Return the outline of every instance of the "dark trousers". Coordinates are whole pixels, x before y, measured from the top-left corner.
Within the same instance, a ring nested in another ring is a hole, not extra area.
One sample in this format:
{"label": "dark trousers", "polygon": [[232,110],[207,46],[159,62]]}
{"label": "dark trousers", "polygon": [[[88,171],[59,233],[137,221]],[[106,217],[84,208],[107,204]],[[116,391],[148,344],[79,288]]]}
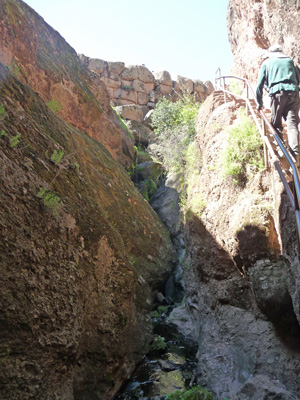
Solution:
{"label": "dark trousers", "polygon": [[291,152],[293,156],[299,155],[299,134],[298,130],[300,101],[298,92],[290,91],[281,91],[271,96],[271,123],[281,139],[282,141],[282,117],[286,121],[287,127],[288,142]]}

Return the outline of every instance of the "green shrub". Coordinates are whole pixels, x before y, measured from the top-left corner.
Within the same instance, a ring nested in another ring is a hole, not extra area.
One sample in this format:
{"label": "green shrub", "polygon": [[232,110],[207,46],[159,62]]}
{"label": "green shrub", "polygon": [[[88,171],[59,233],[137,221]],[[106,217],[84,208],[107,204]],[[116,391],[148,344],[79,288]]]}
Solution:
{"label": "green shrub", "polygon": [[55,149],[52,154],[50,158],[53,163],[58,164],[59,164],[62,159],[64,155],[64,151],[61,149],[57,150]]}
{"label": "green shrub", "polygon": [[10,147],[13,148],[17,146],[20,140],[21,136],[21,134],[18,134],[16,135],[10,139]]}
{"label": "green shrub", "polygon": [[150,346],[150,350],[153,352],[159,352],[166,349],[167,347],[167,345],[164,338],[158,335],[153,335],[153,339],[151,344]]}
{"label": "green shrub", "polygon": [[49,190],[44,188],[40,188],[39,192],[37,193],[37,197],[39,197],[42,201],[45,207],[48,208],[53,215],[57,215],[62,206],[62,202],[59,196],[55,195],[54,193]]}
{"label": "green shrub", "polygon": [[188,390],[184,391],[177,391],[173,393],[166,396],[166,400],[213,400],[212,394],[207,390],[198,386],[194,386],[194,387]]}
{"label": "green shrub", "polygon": [[56,114],[57,114],[61,111],[62,107],[61,103],[57,100],[53,98],[52,97],[52,101],[51,99],[47,104],[50,109]]}
{"label": "green shrub", "polygon": [[249,165],[259,170],[264,169],[263,148],[262,140],[256,127],[252,120],[243,113],[239,114],[238,121],[227,130],[226,146],[222,156],[222,165],[225,176],[231,176],[235,184],[244,185],[247,181],[247,166]]}
{"label": "green shrub", "polygon": [[195,97],[189,93],[184,93],[178,102],[173,102],[164,98],[158,102],[155,109],[152,114],[152,124],[156,137],[156,141],[155,146],[152,146],[150,152],[154,157],[161,161],[168,172],[181,172],[184,170],[186,161],[186,152],[190,143],[194,140],[195,134],[195,119],[200,106],[196,101]]}
{"label": "green shrub", "polygon": [[6,116],[6,111],[5,107],[1,102],[0,107],[0,121],[4,120],[4,119]]}
{"label": "green shrub", "polygon": [[241,95],[243,91],[244,87],[244,83],[240,80],[235,79],[231,79],[230,82],[229,87],[229,91],[237,95]]}

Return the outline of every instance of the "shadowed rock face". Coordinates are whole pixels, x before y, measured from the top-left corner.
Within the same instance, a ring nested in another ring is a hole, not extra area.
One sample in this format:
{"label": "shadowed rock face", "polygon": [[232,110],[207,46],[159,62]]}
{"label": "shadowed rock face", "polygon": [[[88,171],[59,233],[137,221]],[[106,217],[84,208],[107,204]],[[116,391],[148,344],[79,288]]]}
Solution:
{"label": "shadowed rock face", "polygon": [[[133,145],[122,130],[110,106],[109,98],[106,88],[98,76],[90,71],[79,60],[76,53],[57,32],[53,29],[33,10],[20,0],[15,1],[9,0],[0,0],[0,62],[9,67],[11,71],[21,80],[32,87],[42,97],[45,102],[53,101],[59,104],[59,116],[101,142],[109,150],[113,157],[124,165],[130,165],[134,153]],[[125,141],[127,145],[127,155],[123,150]]]}
{"label": "shadowed rock face", "polygon": [[[40,33],[33,34],[37,21],[45,27],[59,61],[64,52],[59,46],[65,42],[38,17],[27,7],[18,2],[0,1],[1,10],[8,20],[1,20],[1,45],[9,46],[10,50],[5,51],[6,57],[18,53],[20,73],[0,64],[0,240],[0,324],[1,328],[0,359],[0,399],[23,399],[103,400],[111,399],[146,351],[151,337],[151,321],[149,316],[154,291],[160,290],[173,265],[174,253],[168,234],[156,215],[103,145],[54,114],[41,97],[46,96],[45,85],[51,90],[60,86],[63,94],[70,83],[65,77],[70,72],[60,63],[62,77],[55,82],[55,74],[37,67],[37,44]],[[23,28],[26,48],[32,46],[31,61],[26,63],[25,53],[21,52],[21,32]],[[91,92],[91,100],[87,102],[95,112],[98,106]],[[16,33],[16,42],[9,44],[11,29]],[[40,78],[41,84],[40,95],[35,92]],[[67,107],[61,115],[67,117]],[[83,75],[78,70],[78,79]],[[58,97],[64,106],[63,98]]]}
{"label": "shadowed rock face", "polygon": [[246,2],[242,2],[237,0],[230,0],[228,6],[227,20],[229,40],[230,41],[235,63],[234,69],[237,74],[248,78],[255,83],[257,79],[258,70],[262,61],[266,56],[265,50],[272,44],[277,43],[281,45],[285,53],[292,58],[298,65],[300,62],[300,35],[299,31],[300,9],[300,4],[298,0],[278,0],[274,1],[266,0],[251,0]]}
{"label": "shadowed rock face", "polygon": [[286,195],[275,171],[250,172],[248,180],[244,187],[235,186],[230,179],[223,176],[220,162],[226,141],[225,128],[232,123],[235,117],[236,104],[232,102],[220,106],[212,97],[206,100],[199,111],[196,127],[198,144],[201,150],[203,165],[192,191],[205,200],[206,204],[200,215],[190,214],[185,226],[185,237],[187,246],[184,273],[186,288],[186,306],[193,321],[194,336],[198,342],[198,383],[205,384],[213,391],[217,398],[266,400],[273,397],[280,399],[298,399],[300,391],[298,375],[300,371],[299,354],[300,350],[299,301],[299,267],[294,216]]}

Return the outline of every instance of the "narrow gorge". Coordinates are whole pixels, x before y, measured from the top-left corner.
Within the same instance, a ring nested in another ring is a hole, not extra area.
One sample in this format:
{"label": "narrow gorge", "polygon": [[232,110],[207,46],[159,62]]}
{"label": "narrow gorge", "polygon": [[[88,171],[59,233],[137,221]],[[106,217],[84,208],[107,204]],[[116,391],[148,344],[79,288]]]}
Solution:
{"label": "narrow gorge", "polygon": [[[179,76],[175,82],[168,71],[151,72],[145,65],[127,65],[120,61],[107,61],[78,53],[23,0],[0,0],[0,238],[0,336],[0,398],[4,400],[202,400],[300,400],[300,266],[295,217],[286,192],[273,165],[264,166],[261,141],[250,152],[250,158],[258,151],[255,163],[246,160],[236,175],[226,173],[224,155],[236,131],[254,130],[238,95],[223,96],[211,82]],[[227,17],[228,33],[234,59],[233,74],[247,78],[254,87],[260,65],[269,46],[276,42],[299,65],[299,32],[300,6],[298,0],[251,0],[246,4],[237,0],[229,0]]]}

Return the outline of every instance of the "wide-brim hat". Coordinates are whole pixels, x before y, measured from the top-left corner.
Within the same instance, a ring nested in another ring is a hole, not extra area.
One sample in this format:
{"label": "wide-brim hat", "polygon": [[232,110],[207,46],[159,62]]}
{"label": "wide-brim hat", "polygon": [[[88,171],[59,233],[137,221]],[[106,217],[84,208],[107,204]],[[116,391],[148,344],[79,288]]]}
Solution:
{"label": "wide-brim hat", "polygon": [[277,44],[270,46],[268,50],[268,56],[271,57],[284,58],[289,57],[283,53],[282,50],[281,46]]}

